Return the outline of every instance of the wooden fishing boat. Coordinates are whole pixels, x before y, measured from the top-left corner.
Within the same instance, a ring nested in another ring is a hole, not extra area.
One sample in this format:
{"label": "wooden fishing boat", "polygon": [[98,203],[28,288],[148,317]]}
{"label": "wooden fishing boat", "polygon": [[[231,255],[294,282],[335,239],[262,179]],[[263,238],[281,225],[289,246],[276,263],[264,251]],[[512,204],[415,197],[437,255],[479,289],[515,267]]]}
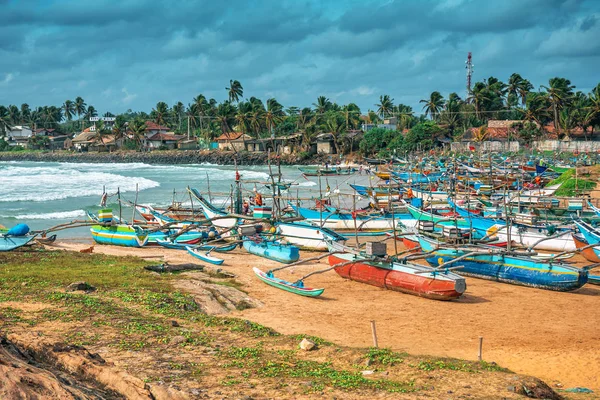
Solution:
{"label": "wooden fishing boat", "polygon": [[419,235],[419,243],[423,251],[427,252],[431,255],[425,259],[431,266],[438,266],[442,264],[449,266],[453,265],[454,260],[461,259],[455,262],[462,267],[458,272],[462,275],[525,286],[557,291],[572,291],[581,287],[588,281],[588,271],[561,262],[545,261],[536,260],[530,257],[509,254],[505,251],[492,250],[482,247],[467,247],[459,249],[442,248],[443,244],[435,240]]}
{"label": "wooden fishing boat", "polygon": [[[582,250],[580,254],[588,261],[596,263],[600,263],[600,257],[595,253],[593,248],[587,248]],[[580,233],[572,233],[572,237],[576,248],[580,249],[589,245],[589,243],[584,236]]]}
{"label": "wooden fishing boat", "polygon": [[119,225],[108,226],[94,225],[90,229],[92,237],[97,243],[101,244],[131,247],[142,247],[148,242],[148,232],[134,225],[119,224]]}
{"label": "wooden fishing boat", "polygon": [[26,245],[34,239],[36,235],[29,235],[29,227],[25,224],[18,224],[10,229],[3,229],[0,235],[0,251],[10,251]]}
{"label": "wooden fishing boat", "polygon": [[292,263],[299,260],[300,255],[298,247],[288,244],[286,244],[279,240],[271,241],[264,238],[258,235],[255,235],[251,237],[244,237],[243,246],[249,253],[286,264]]}
{"label": "wooden fishing boat", "polygon": [[344,167],[330,168],[298,167],[302,174],[306,176],[330,176],[351,175],[356,172],[356,169],[351,167],[343,168]]}
{"label": "wooden fishing boat", "polygon": [[356,224],[352,212],[345,212],[335,209],[319,211],[297,206],[290,204],[291,207],[300,215],[309,221],[317,225],[321,223],[325,227],[335,230],[355,230],[355,228],[362,230],[387,230],[394,229],[394,225],[398,225],[401,223],[409,227],[415,227],[416,221],[409,213],[398,213],[394,215],[396,223],[393,223],[390,212],[384,214],[371,212],[360,212],[355,213],[356,219]]}
{"label": "wooden fishing boat", "polygon": [[340,244],[330,242],[330,255],[328,261],[331,266],[341,265],[333,269],[343,278],[386,289],[437,300],[451,300],[459,297],[466,291],[466,282],[462,277],[450,271],[438,270],[425,266],[408,262],[404,263],[388,260],[382,257],[373,257]]}
{"label": "wooden fishing boat", "polygon": [[330,229],[323,227],[319,227],[318,225],[303,221],[299,222],[279,222],[275,223],[276,230],[277,235],[282,237],[288,242],[303,249],[317,251],[327,251],[327,245],[325,240],[345,242],[347,238],[337,233]]}
{"label": "wooden fishing boat", "polygon": [[[572,229],[559,229],[555,226],[550,224],[544,225],[534,225],[522,223],[514,224],[510,227],[510,237],[517,247],[529,248],[533,246],[533,249],[560,252],[575,250],[575,246],[570,234]],[[448,203],[462,216],[469,225],[481,235],[493,238],[497,238],[501,241],[508,241],[509,232],[506,221],[500,219],[484,218],[476,215],[458,206],[448,199]]]}
{"label": "wooden fishing boat", "polygon": [[44,245],[49,245],[55,242],[57,238],[57,235],[56,234],[46,237],[37,237],[35,238],[37,243]]}
{"label": "wooden fishing boat", "polygon": [[[219,236],[216,233],[209,237],[209,232],[188,231],[176,237],[175,242],[178,243],[190,245],[197,244],[203,241],[211,239],[215,239]],[[171,236],[177,234],[177,230],[169,230],[165,232],[161,231],[153,232],[149,234],[148,245],[159,245],[158,240],[165,240]]]}
{"label": "wooden fishing boat", "polygon": [[324,292],[324,288],[314,288],[304,287],[303,281],[299,281],[294,283],[277,278],[269,271],[266,273],[255,267],[254,266],[253,271],[258,278],[267,284],[286,291],[299,295],[309,297],[316,297],[320,295]]}
{"label": "wooden fishing boat", "polygon": [[197,189],[192,188],[188,188],[189,193],[198,201],[201,207],[206,218],[211,221],[212,225],[218,228],[229,229],[233,228],[239,224],[239,219],[235,217],[228,217],[229,214],[219,209],[206,200],[200,193]]}
{"label": "wooden fishing boat", "polygon": [[216,265],[222,265],[224,261],[225,260],[221,259],[214,257],[209,254],[211,250],[206,251],[195,248],[186,245],[186,249],[188,253],[194,257],[206,262]]}

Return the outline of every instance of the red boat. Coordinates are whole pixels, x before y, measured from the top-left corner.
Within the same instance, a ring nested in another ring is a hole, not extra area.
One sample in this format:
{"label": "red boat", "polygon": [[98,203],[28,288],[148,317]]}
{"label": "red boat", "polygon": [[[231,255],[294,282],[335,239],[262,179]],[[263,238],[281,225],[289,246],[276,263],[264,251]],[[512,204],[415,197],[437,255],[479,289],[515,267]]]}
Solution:
{"label": "red boat", "polygon": [[[581,255],[587,260],[595,263],[600,262],[600,258],[596,254],[593,248],[587,248],[581,252]],[[572,236],[574,242],[577,249],[584,247],[589,245],[589,244],[582,234],[578,233],[577,234],[573,233]]]}
{"label": "red boat", "polygon": [[[343,253],[330,254],[328,260],[331,266],[351,262],[333,269],[343,278],[387,289],[437,300],[451,300],[460,297],[466,289],[466,283],[464,278],[450,271],[437,270],[432,267],[411,263],[392,262],[380,257],[368,256],[364,253],[356,251],[340,244],[330,244],[330,251],[347,251]],[[371,260],[362,260],[367,257]]]}

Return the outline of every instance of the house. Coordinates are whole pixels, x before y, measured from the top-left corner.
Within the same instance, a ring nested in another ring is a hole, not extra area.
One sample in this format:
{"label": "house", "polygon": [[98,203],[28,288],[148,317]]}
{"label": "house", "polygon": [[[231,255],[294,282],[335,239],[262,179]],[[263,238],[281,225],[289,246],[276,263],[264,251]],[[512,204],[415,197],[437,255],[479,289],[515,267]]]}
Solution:
{"label": "house", "polygon": [[24,126],[18,125],[20,126],[14,126],[9,129],[6,135],[6,140],[9,144],[9,146],[21,146],[27,149],[29,140],[33,136],[33,132],[28,126]]}
{"label": "house", "polygon": [[159,133],[166,134],[170,131],[170,128],[163,126],[159,125],[152,121],[147,121],[145,122],[146,128],[144,136],[147,138]]}
{"label": "house", "polygon": [[67,148],[66,143],[68,139],[70,142],[70,137],[67,135],[59,135],[57,136],[48,136],[49,144],[49,149],[53,150],[57,150]]}
{"label": "house", "polygon": [[153,135],[146,138],[145,143],[146,147],[151,150],[156,149],[173,149],[177,148],[179,142],[185,139],[186,137],[182,135],[175,135],[172,131],[167,133],[157,133]]}
{"label": "house", "polygon": [[262,138],[246,140],[246,150],[250,152],[266,152],[270,151],[285,154],[291,154],[296,151],[297,151],[302,141],[302,133],[295,133],[273,138]]}
{"label": "house", "polygon": [[91,128],[87,128],[79,134],[74,137],[72,141],[73,146],[76,151],[88,151],[90,146],[95,143],[95,139],[97,135],[96,132],[91,130]]}
{"label": "house", "polygon": [[245,149],[244,141],[252,140],[252,137],[248,135],[241,132],[228,132],[223,134],[216,138],[216,142],[218,143],[218,150],[231,150],[240,151]]}
{"label": "house", "polygon": [[336,148],[334,142],[335,139],[332,133],[322,133],[316,136],[316,152],[324,154],[336,154]]}
{"label": "house", "polygon": [[55,130],[57,129],[49,128],[50,129],[44,128],[37,128],[39,129],[35,129],[34,134],[36,136],[47,136],[49,137],[54,136],[58,136],[62,135]]}
{"label": "house", "polygon": [[180,140],[177,144],[177,148],[181,150],[197,150],[198,148],[198,141],[194,139],[183,139],[185,140]]}

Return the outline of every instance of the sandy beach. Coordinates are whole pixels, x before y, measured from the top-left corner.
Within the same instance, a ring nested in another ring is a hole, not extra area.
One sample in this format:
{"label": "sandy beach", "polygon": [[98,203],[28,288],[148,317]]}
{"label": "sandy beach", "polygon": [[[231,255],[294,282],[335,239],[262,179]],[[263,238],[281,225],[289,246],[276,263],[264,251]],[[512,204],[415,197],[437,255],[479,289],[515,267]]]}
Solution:
{"label": "sandy beach", "polygon": [[[275,262],[248,255],[242,248],[219,256],[225,259],[222,268],[235,274],[250,296],[260,301],[263,307],[234,312],[233,315],[263,324],[285,334],[305,333],[317,336],[341,345],[363,347],[372,346],[370,320],[376,321],[380,347],[417,354],[453,357],[477,360],[479,337],[483,337],[483,359],[489,362],[493,361],[515,372],[537,376],[550,384],[565,388],[579,386],[600,391],[600,330],[600,309],[596,306],[600,295],[600,287],[588,285],[573,293],[562,293],[467,278],[467,292],[458,301],[440,302],[385,290],[359,283],[343,280],[333,271],[311,277],[305,283],[312,287],[322,287],[326,289],[320,299],[305,298],[279,290],[261,283],[251,271],[254,266],[267,270],[282,265]],[[94,252],[115,255],[133,255],[145,258],[151,263],[184,263],[197,261],[184,252],[159,248],[129,248],[95,245]],[[279,276],[293,280],[309,272],[329,266],[324,258],[319,262],[291,268],[280,272]],[[51,248],[75,250],[89,247],[89,243],[61,242]],[[313,257],[315,253],[303,253],[302,258]]]}

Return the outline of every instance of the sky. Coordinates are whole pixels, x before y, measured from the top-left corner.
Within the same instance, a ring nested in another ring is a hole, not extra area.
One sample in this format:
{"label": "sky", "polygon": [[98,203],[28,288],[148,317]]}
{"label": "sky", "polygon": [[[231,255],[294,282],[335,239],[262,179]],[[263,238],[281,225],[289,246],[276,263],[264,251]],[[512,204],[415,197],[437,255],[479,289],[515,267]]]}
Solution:
{"label": "sky", "polygon": [[587,93],[600,82],[600,0],[386,0],[382,1],[286,0],[171,1],[153,0],[0,0],[0,104],[58,105],[79,95],[100,112],[149,111],[160,101],[189,104],[198,93],[221,101],[226,99],[230,79],[239,80],[244,88],[244,97],[275,98],[285,106],[311,106],[321,94],[340,104],[355,102],[364,111],[374,109],[380,95],[389,94],[398,103],[410,104],[417,112],[422,110],[421,100],[437,89],[446,97],[451,91],[465,97],[466,81],[465,61],[469,52],[473,52],[474,81],[494,76],[504,81],[515,71],[530,80],[537,89],[553,76],[567,77],[578,89]]}

